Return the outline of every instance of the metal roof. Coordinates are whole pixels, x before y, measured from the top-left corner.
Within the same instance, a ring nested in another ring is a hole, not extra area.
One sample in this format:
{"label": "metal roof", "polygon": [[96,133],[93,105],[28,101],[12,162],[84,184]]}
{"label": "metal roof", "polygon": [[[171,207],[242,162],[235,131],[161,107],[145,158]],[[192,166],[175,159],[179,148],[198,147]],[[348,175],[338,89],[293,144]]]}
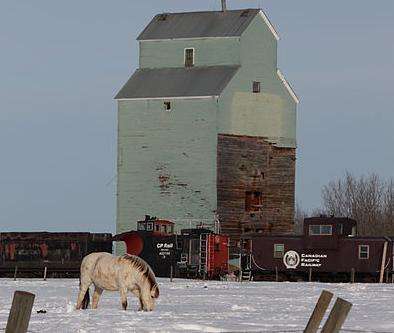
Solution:
{"label": "metal roof", "polygon": [[141,40],[174,39],[181,38],[216,37],[239,37],[249,25],[253,19],[260,11],[259,9],[244,9],[242,10],[214,11],[200,12],[171,13],[167,13],[156,15],[139,36],[137,39]]}
{"label": "metal roof", "polygon": [[218,96],[227,85],[237,71],[240,66],[211,66],[209,67],[177,68],[141,69],[137,69],[128,81],[114,98],[117,99],[159,98],[163,97],[190,97],[213,96]]}

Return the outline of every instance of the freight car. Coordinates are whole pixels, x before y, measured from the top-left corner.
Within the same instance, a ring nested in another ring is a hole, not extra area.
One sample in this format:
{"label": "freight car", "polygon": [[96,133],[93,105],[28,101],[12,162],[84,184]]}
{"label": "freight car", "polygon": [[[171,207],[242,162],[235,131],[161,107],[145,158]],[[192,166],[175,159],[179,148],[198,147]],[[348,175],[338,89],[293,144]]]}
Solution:
{"label": "freight car", "polygon": [[114,236],[113,240],[126,242],[127,253],[139,256],[149,263],[157,276],[162,277],[180,277],[216,279],[228,272],[229,246],[229,239],[226,235],[217,234],[210,230],[205,228],[185,229],[178,234],[174,233],[174,223],[170,221],[159,219],[155,217],[151,217],[147,215],[143,221],[137,222],[137,231],[133,231],[127,232]]}
{"label": "freight car", "polygon": [[308,218],[304,220],[303,236],[268,236],[256,233],[248,233],[243,235],[241,239],[241,266],[243,271],[251,271],[254,280],[288,280],[292,281],[305,280],[332,282],[342,282],[352,280],[358,282],[377,282],[382,279],[391,281],[393,270],[393,238],[385,237],[369,237],[357,236],[357,221],[348,218],[322,217]]}
{"label": "freight car", "polygon": [[0,277],[9,277],[15,274],[19,277],[42,277],[46,266],[47,277],[78,277],[81,261],[84,256],[93,252],[112,252],[112,235],[107,233],[81,233],[71,232],[63,233],[41,232],[9,232],[5,233],[0,233]]}

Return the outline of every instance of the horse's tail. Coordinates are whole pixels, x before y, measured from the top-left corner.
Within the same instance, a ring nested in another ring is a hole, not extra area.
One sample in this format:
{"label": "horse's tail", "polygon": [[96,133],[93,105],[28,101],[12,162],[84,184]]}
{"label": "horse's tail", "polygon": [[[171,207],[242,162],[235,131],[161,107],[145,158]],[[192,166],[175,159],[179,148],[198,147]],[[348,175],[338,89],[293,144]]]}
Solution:
{"label": "horse's tail", "polygon": [[[85,294],[81,305],[81,309],[87,309],[89,305],[90,301],[89,288],[88,288]],[[79,286],[81,289],[81,281],[79,277]]]}

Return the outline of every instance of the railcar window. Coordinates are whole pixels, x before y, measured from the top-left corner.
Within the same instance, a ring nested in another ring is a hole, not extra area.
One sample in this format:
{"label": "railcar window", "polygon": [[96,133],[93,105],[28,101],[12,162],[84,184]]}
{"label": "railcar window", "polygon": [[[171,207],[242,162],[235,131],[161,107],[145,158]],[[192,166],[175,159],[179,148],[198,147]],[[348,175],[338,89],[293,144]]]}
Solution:
{"label": "railcar window", "polygon": [[332,235],[332,225],[310,225],[309,228],[309,235]]}
{"label": "railcar window", "polygon": [[274,244],[274,258],[283,258],[284,254],[284,244]]}
{"label": "railcar window", "polygon": [[153,229],[153,224],[151,223],[147,223],[147,231],[152,231]]}
{"label": "railcar window", "polygon": [[142,230],[141,231],[145,230],[145,224],[143,223],[139,223],[138,226],[138,230]]}
{"label": "railcar window", "polygon": [[359,245],[359,259],[369,259],[369,245]]}
{"label": "railcar window", "polygon": [[320,228],[321,226],[320,230],[321,229],[320,231],[321,235],[332,235],[332,226],[330,225],[321,225]]}

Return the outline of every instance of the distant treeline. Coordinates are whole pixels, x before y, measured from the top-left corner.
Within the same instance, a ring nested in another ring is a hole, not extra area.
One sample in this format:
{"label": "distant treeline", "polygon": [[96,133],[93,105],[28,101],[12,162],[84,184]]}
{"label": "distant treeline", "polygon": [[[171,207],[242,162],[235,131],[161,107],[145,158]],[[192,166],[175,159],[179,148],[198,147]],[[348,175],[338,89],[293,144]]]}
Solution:
{"label": "distant treeline", "polygon": [[302,233],[302,222],[305,217],[310,216],[314,216],[322,214],[353,218],[358,222],[358,234],[366,236],[394,236],[394,178],[384,179],[374,173],[367,176],[356,177],[352,173],[346,172],[342,178],[330,181],[327,185],[323,186],[321,194],[322,200],[322,207],[313,211],[308,214],[297,203],[295,220],[297,233]]}

